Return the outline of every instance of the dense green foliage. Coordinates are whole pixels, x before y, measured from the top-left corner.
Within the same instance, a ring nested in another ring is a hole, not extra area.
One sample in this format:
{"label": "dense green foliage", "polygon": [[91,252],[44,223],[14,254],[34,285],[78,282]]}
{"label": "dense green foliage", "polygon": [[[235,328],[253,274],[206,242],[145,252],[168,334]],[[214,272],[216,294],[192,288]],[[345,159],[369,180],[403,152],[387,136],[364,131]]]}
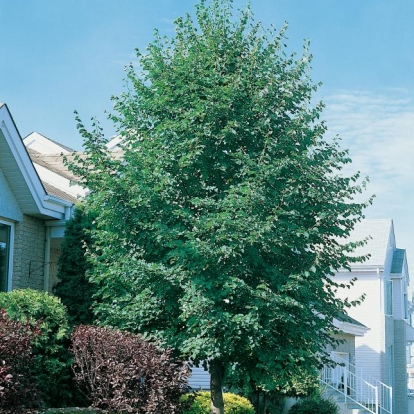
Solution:
{"label": "dense green foliage", "polygon": [[[229,393],[223,393],[224,403],[224,414],[254,414],[255,412],[253,407],[251,403],[245,398],[235,394]],[[197,392],[192,404],[189,408],[184,410],[182,414],[209,414],[211,411],[210,403],[211,404],[209,392]],[[194,396],[188,393],[183,399],[184,401],[192,398]]]}
{"label": "dense green foliage", "polygon": [[[306,397],[313,394],[319,390],[320,384],[319,378],[320,374],[319,370],[317,366],[303,366],[294,372],[290,372],[292,377],[288,378],[289,383],[288,387],[272,389],[261,387],[254,381],[245,379],[250,379],[249,371],[253,362],[252,360],[246,360],[245,364],[238,364],[227,370],[224,381],[230,391],[235,390],[246,396],[254,405],[257,414],[268,413],[272,414],[274,413],[279,414],[281,405],[286,397]],[[278,377],[285,375],[278,372],[273,373],[268,373],[278,381]]]}
{"label": "dense green foliage", "polygon": [[180,398],[188,390],[188,370],[184,363],[172,360],[170,351],[159,349],[153,344],[134,334],[117,330],[93,326],[77,325],[71,335],[72,340],[71,349],[74,355],[74,373],[81,390],[85,390],[88,399],[92,406],[116,413],[174,414],[181,412]]}
{"label": "dense green foliage", "polygon": [[116,115],[111,116],[123,138],[121,158],[107,151],[105,138],[97,123],[89,133],[79,119],[78,129],[84,138],[85,154],[71,165],[72,170],[91,191],[86,208],[97,215],[93,236],[95,243],[88,256],[93,265],[89,274],[99,288],[96,314],[101,323],[155,337],[195,363],[209,359],[213,405],[222,413],[221,386],[226,371],[243,370],[244,385],[257,389],[286,391],[292,389],[292,380],[303,370],[308,377],[318,370],[326,345],[333,342],[333,317],[352,304],[335,297],[337,285],[331,277],[338,268],[347,268],[358,259],[350,254],[357,244],[342,243],[361,219],[364,205],[353,200],[364,189],[359,174],[344,176],[341,170],[350,160],[347,151],[341,149],[337,139],[325,139],[326,125],[319,120],[323,104],[311,105],[312,95],[316,88],[309,76],[310,56],[306,49],[301,57],[285,56],[283,31],[267,30],[254,23],[249,8],[237,19],[233,18],[230,0],[200,1],[196,13],[196,24],[189,16],[177,19],[175,38],[168,40],[156,33],[145,54],[137,53],[142,71],[137,74],[131,64],[127,74],[129,84],[126,93],[115,99]]}
{"label": "dense green foliage", "polygon": [[338,405],[334,402],[330,400],[323,399],[320,397],[313,397],[299,400],[296,404],[291,407],[288,414],[339,414],[339,409]]}
{"label": "dense green foliage", "polygon": [[91,308],[96,287],[88,281],[86,274],[89,267],[90,267],[85,257],[85,250],[88,245],[91,245],[91,238],[89,230],[91,229],[93,221],[89,214],[85,212],[83,207],[80,203],[76,208],[74,215],[66,224],[65,237],[61,246],[61,254],[58,265],[58,275],[59,281],[55,287],[54,292],[61,300],[68,310],[69,320],[72,325],[92,323],[93,319]]}
{"label": "dense green foliage", "polygon": [[67,312],[59,299],[47,293],[29,289],[16,290],[6,293],[0,293],[0,308],[4,308],[12,319],[22,322],[28,321],[31,326],[39,326],[40,332],[33,343],[33,353],[35,360],[31,370],[42,401],[47,406],[63,406],[73,401],[74,397],[72,393],[73,387],[71,372],[71,358],[68,348],[70,331]]}

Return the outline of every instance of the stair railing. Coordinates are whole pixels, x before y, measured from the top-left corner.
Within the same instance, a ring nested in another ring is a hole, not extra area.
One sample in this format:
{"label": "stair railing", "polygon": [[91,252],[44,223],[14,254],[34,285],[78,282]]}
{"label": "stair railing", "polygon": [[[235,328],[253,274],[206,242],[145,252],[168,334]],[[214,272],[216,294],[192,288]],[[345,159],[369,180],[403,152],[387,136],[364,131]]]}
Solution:
{"label": "stair railing", "polygon": [[357,369],[354,365],[334,354],[331,357],[335,365],[331,366],[324,366],[321,373],[321,382],[328,387],[343,395],[346,403],[351,402],[358,405],[373,414],[392,414],[392,388],[378,381],[369,381],[363,374],[362,369]]}

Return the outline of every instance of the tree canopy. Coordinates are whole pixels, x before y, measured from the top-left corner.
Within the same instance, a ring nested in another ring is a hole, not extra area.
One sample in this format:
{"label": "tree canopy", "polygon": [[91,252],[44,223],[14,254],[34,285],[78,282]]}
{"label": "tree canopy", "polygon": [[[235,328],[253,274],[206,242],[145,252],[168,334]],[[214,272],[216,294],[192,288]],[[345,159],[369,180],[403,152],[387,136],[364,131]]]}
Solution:
{"label": "tree canopy", "polygon": [[78,117],[78,127],[85,140],[85,154],[70,166],[91,191],[85,205],[97,215],[93,235],[95,246],[89,257],[93,265],[89,276],[99,287],[96,315],[102,323],[141,333],[157,339],[194,363],[208,361],[212,379],[213,412],[221,412],[221,381],[226,371],[243,369],[245,381],[267,389],[288,390],[298,369],[315,370],[319,365],[326,345],[333,342],[333,318],[352,304],[335,297],[337,285],[331,277],[339,268],[347,268],[356,260],[351,253],[356,245],[343,242],[363,215],[363,208],[368,204],[355,201],[355,196],[362,192],[364,184],[358,173],[346,177],[342,168],[351,161],[347,151],[342,149],[337,138],[325,139],[326,125],[319,118],[324,104],[312,104],[312,96],[317,87],[310,78],[310,56],[306,44],[302,56],[286,54],[284,30],[266,29],[254,21],[249,7],[234,19],[231,1],[221,0],[201,1],[196,8],[196,22],[188,15],[175,21],[176,35],[169,40],[155,31],[155,38],[144,53],[137,51],[140,69],[127,68],[127,87],[125,93],[115,99],[115,114],[111,116],[122,138],[121,153],[115,155],[106,149],[106,138],[96,122],[90,132]]}

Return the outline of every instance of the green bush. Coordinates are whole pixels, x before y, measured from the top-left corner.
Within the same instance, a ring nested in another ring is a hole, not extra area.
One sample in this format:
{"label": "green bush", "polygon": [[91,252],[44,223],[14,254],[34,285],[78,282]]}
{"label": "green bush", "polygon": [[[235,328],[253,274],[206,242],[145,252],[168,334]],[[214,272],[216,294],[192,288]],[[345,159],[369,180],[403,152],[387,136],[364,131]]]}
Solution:
{"label": "green bush", "polygon": [[339,408],[337,404],[331,400],[323,399],[320,397],[312,397],[300,400],[290,408],[288,414],[339,414]]}
{"label": "green bush", "polygon": [[[224,393],[224,414],[254,414],[254,409],[251,403],[245,398],[235,394],[229,393]],[[210,397],[210,392],[197,392],[193,402],[191,406],[183,411],[183,414],[211,414]],[[183,401],[190,399],[194,395],[188,394],[183,397]]]}
{"label": "green bush", "polygon": [[44,404],[50,407],[61,407],[72,402],[74,385],[71,372],[72,357],[68,350],[69,344],[70,331],[66,309],[57,297],[44,292],[29,289],[17,290],[6,293],[0,293],[0,308],[4,308],[12,319],[22,322],[29,321],[30,326],[40,326],[40,335],[34,340],[32,348],[34,357],[33,372],[37,388]]}

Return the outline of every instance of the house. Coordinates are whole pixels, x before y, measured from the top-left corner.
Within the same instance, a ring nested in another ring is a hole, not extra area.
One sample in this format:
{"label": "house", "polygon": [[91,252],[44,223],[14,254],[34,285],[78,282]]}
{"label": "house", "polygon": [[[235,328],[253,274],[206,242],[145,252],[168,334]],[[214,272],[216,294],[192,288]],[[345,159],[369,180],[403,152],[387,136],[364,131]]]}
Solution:
{"label": "house", "polygon": [[15,124],[7,105],[0,103],[0,291],[7,291],[18,288],[32,288],[50,291],[56,272],[56,266],[60,250],[60,245],[64,235],[65,223],[71,217],[76,200],[75,196],[56,187],[46,180],[42,180],[37,172]]}
{"label": "house", "polygon": [[407,354],[414,339],[414,329],[410,326],[409,295],[409,277],[406,253],[404,249],[397,248],[396,243],[393,223],[391,219],[365,220],[357,225],[349,241],[356,241],[369,238],[365,246],[358,248],[356,255],[371,255],[365,262],[352,265],[351,272],[343,270],[337,273],[333,279],[338,283],[349,283],[352,278],[358,278],[354,286],[350,289],[343,289],[338,292],[339,297],[355,300],[364,294],[365,298],[361,305],[349,309],[348,314],[371,329],[365,335],[356,338],[355,347],[355,365],[360,369],[362,374],[371,384],[378,385],[380,390],[392,389],[392,397],[393,413],[400,414],[407,414],[408,410],[407,385]]}
{"label": "house", "polygon": [[[409,299],[409,276],[406,253],[403,249],[397,248],[392,219],[384,220],[365,220],[357,225],[348,241],[358,241],[367,239],[367,243],[356,250],[355,255],[369,255],[368,259],[362,263],[355,264],[351,267],[351,271],[341,270],[333,278],[339,284],[348,284],[352,279],[357,278],[353,287],[339,290],[338,295],[344,299],[356,300],[365,294],[365,299],[361,305],[349,308],[348,315],[339,315],[334,324],[342,331],[341,339],[346,340],[335,349],[329,349],[332,359],[339,364],[335,367],[325,366],[322,371],[321,382],[337,394],[328,394],[332,397],[342,393],[341,413],[359,412],[381,414],[408,414],[407,382],[408,372],[412,375],[411,365],[406,366],[411,360],[411,344],[414,340],[414,329],[410,324],[410,314],[412,305]],[[206,383],[205,375],[200,369],[196,369],[190,383],[195,389]]]}

